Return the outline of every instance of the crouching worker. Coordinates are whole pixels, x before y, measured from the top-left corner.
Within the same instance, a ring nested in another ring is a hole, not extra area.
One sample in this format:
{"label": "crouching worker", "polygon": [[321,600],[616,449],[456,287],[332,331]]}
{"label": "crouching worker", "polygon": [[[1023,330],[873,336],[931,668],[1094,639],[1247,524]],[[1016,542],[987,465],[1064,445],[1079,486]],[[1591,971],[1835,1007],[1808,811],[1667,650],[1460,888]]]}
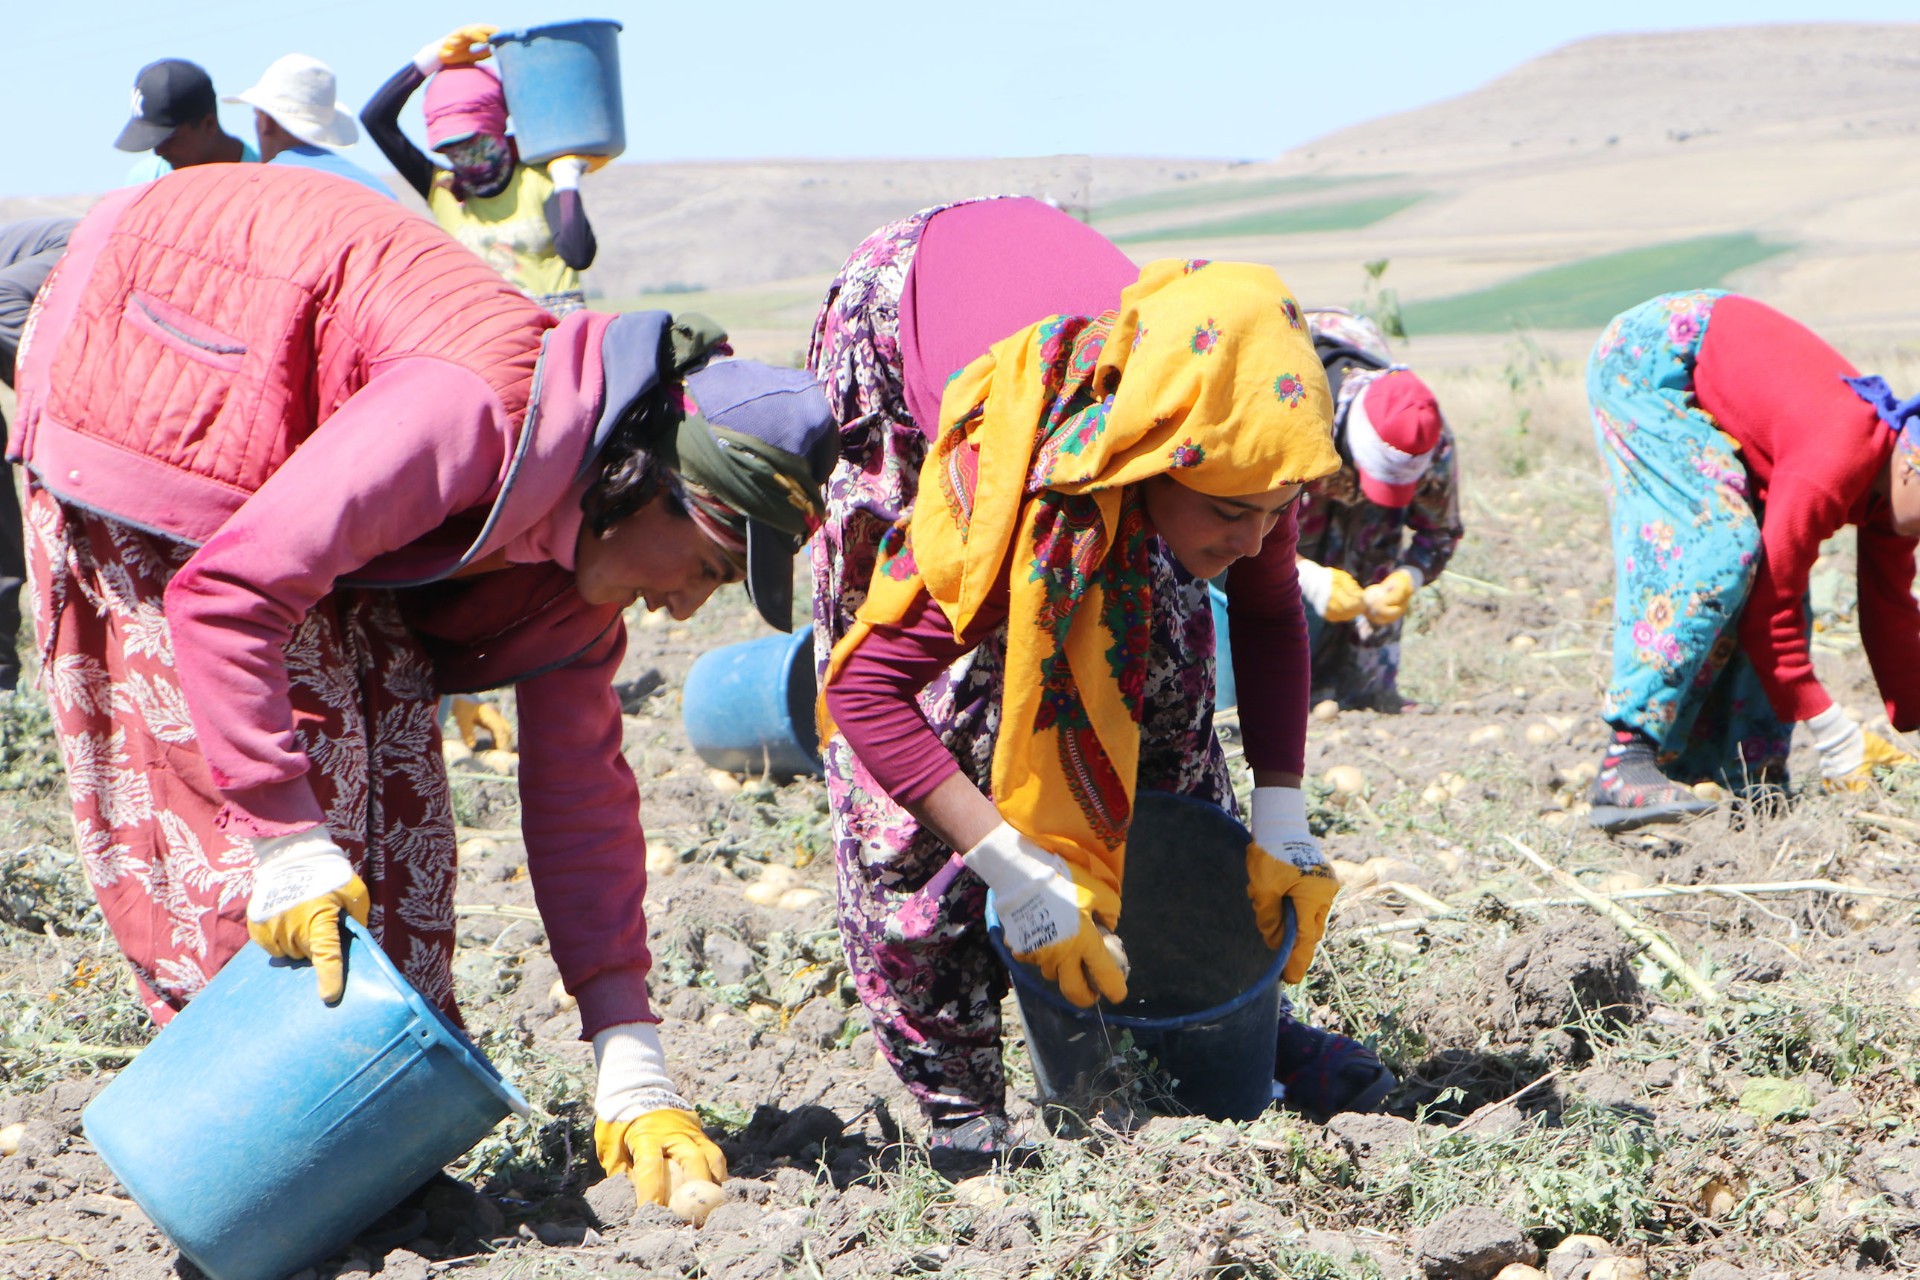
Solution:
{"label": "crouching worker", "polygon": [[1300,578],[1310,612],[1314,701],[1334,699],[1341,707],[1397,713],[1405,704],[1398,690],[1402,621],[1417,590],[1440,575],[1462,538],[1455,441],[1428,386],[1394,357],[1376,323],[1339,308],[1309,310],[1306,317],[1335,399],[1334,435],[1343,463],[1337,472],[1311,485],[1300,500]]}
{"label": "crouching worker", "polygon": [[[1289,508],[1301,484],[1333,468],[1328,397],[1296,306],[1270,268],[1161,261],[1140,272],[1094,231],[1032,200],[998,199],[930,210],[875,232],[844,267],[817,322],[811,359],[843,428],[843,459],[829,486],[829,517],[814,545],[816,635],[832,648],[824,689],[837,734],[824,739],[839,872],[842,940],[880,1048],[926,1115],[934,1159],[957,1167],[1010,1149],[999,1011],[1008,980],[986,937],[984,898],[995,889],[1009,945],[1081,1005],[1124,998],[1125,982],[1099,936],[1119,918],[1124,843],[1136,786],[1177,792],[1235,808],[1213,722],[1213,633],[1205,579],[1232,568],[1235,654],[1248,703],[1247,752],[1256,780],[1248,891],[1275,942],[1283,897],[1295,898],[1302,930],[1288,979],[1305,973],[1335,891],[1301,801],[1308,669]],[[1303,1110],[1369,1108],[1392,1082],[1370,1050],[1285,1018],[1275,1068]]]}
{"label": "crouching worker", "polygon": [[342,993],[340,915],[362,919],[415,987],[453,1014],[455,835],[436,713],[437,695],[514,683],[523,711],[519,786],[531,877],[554,957],[596,1052],[598,1152],[609,1171],[630,1171],[641,1199],[665,1200],[668,1164],[718,1179],[723,1159],[668,1076],[649,998],[643,831],[611,681],[626,648],[622,611],[639,601],[683,619],[742,576],[766,618],[788,624],[791,558],[814,520],[836,443],[822,396],[806,375],[736,360],[711,363],[725,337],[699,317],[579,313],[559,322],[433,226],[364,188],[300,168],[215,166],[109,196],[80,225],[41,302],[21,360],[19,453],[26,465],[30,573],[46,684],[69,774],[77,839],[95,890],[154,1021],[164,1024],[251,937],[275,955],[312,958],[322,1000]]}
{"label": "crouching worker", "polygon": [[1911,762],[1911,756],[1852,720],[1821,687],[1809,655],[1808,582],[1820,545],[1845,524],[1857,526],[1860,633],[1891,724],[1901,731],[1920,725],[1920,611],[1912,592],[1920,511],[1920,399],[1898,402],[1879,377],[1863,377],[1817,334],[1753,299],[1716,290],[1657,297],[1614,318],[1593,351],[1586,378],[1597,442],[1607,468],[1615,565],[1613,672],[1602,712],[1615,732],[1592,791],[1591,822],[1610,831],[1681,818],[1714,807],[1684,785],[1712,779],[1748,802],[1783,796],[1793,724],[1808,726],[1828,786],[1863,790],[1876,770]]}

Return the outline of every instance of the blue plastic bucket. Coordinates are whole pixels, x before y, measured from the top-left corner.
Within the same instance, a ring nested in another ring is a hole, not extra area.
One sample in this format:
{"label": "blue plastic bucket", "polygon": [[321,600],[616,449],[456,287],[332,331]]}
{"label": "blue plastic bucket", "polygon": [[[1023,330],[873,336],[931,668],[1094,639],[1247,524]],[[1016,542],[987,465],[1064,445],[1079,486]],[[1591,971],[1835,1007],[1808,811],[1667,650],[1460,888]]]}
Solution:
{"label": "blue plastic bucket", "polygon": [[790,635],[772,635],[710,651],[696,660],[684,680],[681,717],[690,742],[701,759],[711,766],[732,772],[788,778],[822,772],[815,716],[816,680],[812,630],[806,627]]}
{"label": "blue plastic bucket", "polygon": [[1215,655],[1216,711],[1224,711],[1238,706],[1237,687],[1233,671],[1227,608],[1228,602],[1225,592],[1218,586],[1208,585],[1215,633]]}
{"label": "blue plastic bucket", "polygon": [[212,1280],[277,1280],[327,1257],[487,1134],[509,1111],[526,1115],[527,1105],[462,1032],[413,989],[363,927],[348,920],[347,991],[336,1007],[321,1003],[310,963],[275,959],[251,943],[92,1101],[82,1117],[86,1135],[147,1216]]}
{"label": "blue plastic bucket", "polygon": [[1260,933],[1246,889],[1247,830],[1225,812],[1196,798],[1142,791],[1129,829],[1119,929],[1131,966],[1126,1003],[1078,1009],[1035,969],[1012,959],[990,907],[989,938],[1010,974],[1041,1099],[1083,1109],[1117,1082],[1112,1069],[1124,1034],[1173,1081],[1168,1109],[1236,1120],[1255,1118],[1272,1103],[1276,1043],[1281,1007],[1280,976],[1296,935],[1290,902],[1282,947],[1271,951]]}
{"label": "blue plastic bucket", "polygon": [[497,34],[490,40],[497,62],[521,160],[535,165],[565,154],[616,157],[624,151],[625,134],[617,39],[622,24],[611,20],[582,20],[536,26]]}

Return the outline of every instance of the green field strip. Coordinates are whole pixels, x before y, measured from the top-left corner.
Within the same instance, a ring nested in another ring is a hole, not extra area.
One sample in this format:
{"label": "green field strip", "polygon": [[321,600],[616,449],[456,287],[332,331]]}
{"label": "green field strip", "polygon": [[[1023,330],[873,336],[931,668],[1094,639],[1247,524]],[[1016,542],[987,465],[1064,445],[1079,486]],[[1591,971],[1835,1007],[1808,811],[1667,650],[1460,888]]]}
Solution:
{"label": "green field strip", "polygon": [[1395,176],[1387,174],[1330,176],[1307,175],[1243,181],[1221,180],[1193,183],[1116,199],[1099,205],[1093,211],[1092,220],[1097,223],[1139,214],[1171,211],[1208,205],[1231,204],[1271,197],[1315,192]]}
{"label": "green field strip", "polygon": [[1718,287],[1732,273],[1796,249],[1795,243],[1765,240],[1750,232],[1693,238],[1602,255],[1529,273],[1482,290],[1404,304],[1404,323],[1411,334],[1500,332],[1516,328],[1555,329],[1598,329],[1627,308],[1665,292]]}
{"label": "green field strip", "polygon": [[1111,237],[1116,244],[1154,242],[1175,239],[1218,239],[1353,230],[1369,227],[1424,200],[1428,193],[1418,192],[1268,210],[1233,218],[1136,231]]}

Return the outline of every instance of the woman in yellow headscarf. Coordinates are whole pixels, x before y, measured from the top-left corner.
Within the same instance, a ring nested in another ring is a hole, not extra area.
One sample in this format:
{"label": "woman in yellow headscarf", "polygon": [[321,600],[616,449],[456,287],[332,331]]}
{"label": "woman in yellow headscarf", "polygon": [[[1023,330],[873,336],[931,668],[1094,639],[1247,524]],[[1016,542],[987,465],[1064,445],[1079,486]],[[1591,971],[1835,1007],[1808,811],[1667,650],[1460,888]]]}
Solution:
{"label": "woman in yellow headscarf", "polygon": [[[826,680],[826,707],[841,736],[827,741],[842,885],[842,926],[857,989],[874,1017],[875,1036],[934,1124],[933,1146],[987,1151],[1006,1141],[997,1008],[1004,981],[986,946],[981,918],[986,888],[994,889],[1008,944],[1080,1004],[1124,997],[1124,978],[1100,937],[1118,918],[1124,842],[1137,784],[1200,795],[1233,808],[1212,726],[1212,626],[1204,579],[1229,574],[1238,662],[1247,748],[1256,783],[1248,891],[1271,943],[1279,941],[1282,898],[1296,899],[1301,935],[1286,976],[1304,976],[1335,888],[1307,825],[1301,789],[1308,670],[1290,507],[1302,484],[1336,468],[1328,390],[1297,305],[1271,269],[1240,263],[1155,262],[1102,315],[1055,315],[1019,329],[951,378],[938,402],[940,426],[898,520],[880,536],[866,597],[834,646]],[[891,374],[914,400],[913,352],[939,345],[924,332],[941,314],[925,295],[933,273],[899,295],[900,341],[853,341],[859,323],[844,294],[866,288],[855,255],[816,327],[814,363],[843,425],[843,463],[830,484],[826,556],[855,563],[860,513],[845,508],[891,466],[904,410],[868,374],[895,349]],[[1375,1104],[1392,1079],[1370,1053],[1346,1039],[1300,1027],[1308,1073],[1359,1068],[1361,1084],[1324,1090],[1327,1111]],[[976,295],[1010,287],[974,271],[959,274]],[[898,246],[883,244],[871,258],[895,266]],[[1307,1063],[1334,1042],[1352,1050]]]}

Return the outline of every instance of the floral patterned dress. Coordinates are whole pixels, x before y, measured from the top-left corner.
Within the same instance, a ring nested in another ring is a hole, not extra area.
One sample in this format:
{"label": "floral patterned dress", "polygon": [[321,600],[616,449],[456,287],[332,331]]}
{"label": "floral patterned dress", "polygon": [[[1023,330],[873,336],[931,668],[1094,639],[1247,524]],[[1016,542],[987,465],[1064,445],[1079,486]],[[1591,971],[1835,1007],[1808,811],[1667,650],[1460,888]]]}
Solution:
{"label": "floral patterned dress", "polygon": [[1655,742],[1663,768],[1678,782],[1713,780],[1734,787],[1761,773],[1783,780],[1792,727],[1774,714],[1754,667],[1739,645],[1738,626],[1761,552],[1761,513],[1749,498],[1749,480],[1735,441],[1696,403],[1694,372],[1720,290],[1659,296],[1616,317],[1602,334],[1588,363],[1587,386],[1598,446],[1606,468],[1616,575],[1612,674],[1602,713],[1616,727],[1638,731]]}
{"label": "floral patterned dress", "polygon": [[[27,562],[43,678],[64,755],[78,849],[107,923],[132,966],[140,994],[153,1020],[162,1026],[249,940],[245,916],[255,868],[250,841],[220,828],[221,794],[212,782],[174,665],[173,639],[164,611],[165,588],[196,548],[63,503],[30,480],[26,506]],[[392,592],[340,589],[311,610],[288,638],[285,654],[296,736],[314,766],[308,776],[332,834],[370,890],[370,930],[416,988],[451,1014],[455,837],[429,658],[403,622]]]}
{"label": "floral patterned dress", "polygon": [[[1008,978],[985,937],[985,883],[958,864],[953,851],[882,792],[840,736],[823,743],[838,870],[839,924],[852,975],[882,1053],[930,1118],[958,1120],[1003,1109],[1000,1006]],[[808,365],[823,385],[842,431],[842,457],[828,484],[826,521],[812,542],[816,655],[820,672],[865,599],[881,538],[913,505],[928,441],[906,406],[899,335],[899,301],[923,229],[947,205],[926,210],[877,230],[858,247],[831,285],[813,331]],[[1153,610],[1138,785],[1193,795],[1233,812],[1235,801],[1213,725],[1215,640],[1208,586],[1184,571],[1155,537],[1150,556]],[[919,694],[921,711],[972,781],[986,789],[999,725],[1006,641],[1004,626]]]}

